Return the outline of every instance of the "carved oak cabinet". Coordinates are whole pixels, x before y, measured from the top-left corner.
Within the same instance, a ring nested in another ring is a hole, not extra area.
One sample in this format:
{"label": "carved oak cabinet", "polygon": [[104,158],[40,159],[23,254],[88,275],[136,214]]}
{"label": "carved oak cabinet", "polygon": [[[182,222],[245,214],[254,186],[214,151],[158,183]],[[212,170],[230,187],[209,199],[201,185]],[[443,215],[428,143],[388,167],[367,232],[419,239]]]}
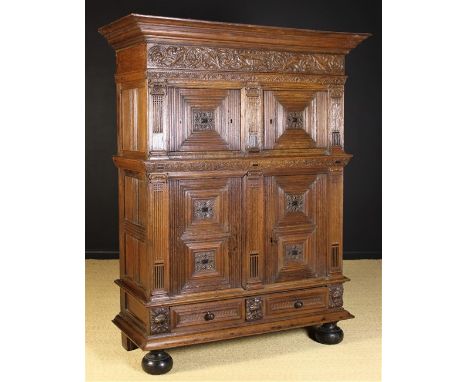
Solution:
{"label": "carved oak cabinet", "polygon": [[101,28],[101,32],[116,51],[117,130],[118,142],[117,155],[113,158],[119,174],[120,278],[115,282],[120,286],[121,310],[113,321],[121,331],[123,347],[129,351],[137,347],[150,351],[142,360],[143,370],[153,374],[163,374],[172,368],[172,359],[163,349],[307,326],[312,339],[329,344],[340,342],[344,334],[335,322],[353,317],[343,306],[343,283],[348,280],[342,273],[342,221],[343,169],[351,156],[344,151],[343,119],[344,61],[345,55],[368,35],[185,20],[131,14]]}

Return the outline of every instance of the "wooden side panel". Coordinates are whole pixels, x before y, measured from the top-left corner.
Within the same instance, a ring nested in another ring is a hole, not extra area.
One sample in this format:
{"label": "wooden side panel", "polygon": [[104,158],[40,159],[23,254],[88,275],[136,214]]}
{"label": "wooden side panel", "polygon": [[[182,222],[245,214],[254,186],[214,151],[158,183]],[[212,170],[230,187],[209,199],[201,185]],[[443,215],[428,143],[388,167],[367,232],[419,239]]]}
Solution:
{"label": "wooden side panel", "polygon": [[146,330],[149,325],[149,312],[147,308],[140,302],[129,294],[125,292],[126,306],[126,313],[130,315],[134,320],[136,320],[139,325]]}
{"label": "wooden side panel", "polygon": [[147,185],[145,179],[141,174],[125,170],[121,170],[120,175],[121,181],[120,193],[120,223],[121,239],[120,254],[123,265],[121,269],[121,277],[132,283],[137,287],[147,292],[150,285],[150,270],[148,266],[147,239]]}
{"label": "wooden side panel", "polygon": [[147,88],[145,80],[126,83],[122,83],[117,85],[118,119],[119,130],[118,141],[118,146],[119,154],[142,157],[146,154],[148,145],[147,105]]}
{"label": "wooden side panel", "polygon": [[328,257],[328,274],[340,274],[342,271],[342,246],[343,206],[343,174],[342,169],[337,169],[331,171],[328,177],[328,187],[329,191],[328,195],[329,211],[328,216],[329,234]]}

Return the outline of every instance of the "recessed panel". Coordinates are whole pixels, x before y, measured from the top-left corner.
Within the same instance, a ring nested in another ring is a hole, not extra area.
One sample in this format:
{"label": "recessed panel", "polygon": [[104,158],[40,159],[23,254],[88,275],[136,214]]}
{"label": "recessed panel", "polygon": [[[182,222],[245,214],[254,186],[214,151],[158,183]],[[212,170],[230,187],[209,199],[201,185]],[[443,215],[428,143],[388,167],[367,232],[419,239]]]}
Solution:
{"label": "recessed panel", "polygon": [[327,93],[322,91],[288,90],[280,91],[264,91],[264,144],[266,149],[283,149],[325,147],[328,145],[327,99]]}
{"label": "recessed panel", "polygon": [[170,151],[180,151],[184,152],[201,151],[240,150],[240,90],[234,89],[198,89],[168,88],[170,134],[169,135]]}
{"label": "recessed panel", "polygon": [[265,177],[266,207],[266,233],[267,239],[266,246],[271,264],[267,270],[266,281],[270,283],[284,282],[319,277],[326,274],[327,243],[326,238],[327,221],[326,216],[326,174],[311,174],[307,175],[275,176]]}
{"label": "recessed panel", "polygon": [[207,178],[195,179],[184,179],[172,180],[170,187],[173,192],[174,197],[171,201],[171,208],[173,219],[171,254],[171,290],[172,294],[187,293],[194,293],[229,288],[240,285],[241,274],[240,247],[241,197],[241,178]]}

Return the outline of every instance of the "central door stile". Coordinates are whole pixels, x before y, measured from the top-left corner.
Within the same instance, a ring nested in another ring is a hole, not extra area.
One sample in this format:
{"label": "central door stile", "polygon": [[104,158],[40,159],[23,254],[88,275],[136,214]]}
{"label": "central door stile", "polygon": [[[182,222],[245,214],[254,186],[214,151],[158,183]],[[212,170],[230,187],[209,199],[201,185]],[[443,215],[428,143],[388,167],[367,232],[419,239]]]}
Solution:
{"label": "central door stile", "polygon": [[264,268],[264,244],[263,240],[264,222],[264,194],[263,175],[261,171],[249,171],[244,178],[243,184],[245,222],[244,228],[245,236],[245,248],[243,258],[243,280],[242,284],[245,289],[256,289],[263,288]]}

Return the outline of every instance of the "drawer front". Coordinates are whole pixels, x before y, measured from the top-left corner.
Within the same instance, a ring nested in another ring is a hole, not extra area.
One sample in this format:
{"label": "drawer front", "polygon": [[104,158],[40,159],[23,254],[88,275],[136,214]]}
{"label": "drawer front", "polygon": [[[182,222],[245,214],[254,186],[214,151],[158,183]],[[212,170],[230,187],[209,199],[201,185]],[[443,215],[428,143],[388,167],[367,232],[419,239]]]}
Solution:
{"label": "drawer front", "polygon": [[203,326],[205,330],[236,324],[244,321],[244,307],[243,300],[230,300],[221,302],[195,304],[172,307],[171,310],[171,320],[173,329],[188,329],[194,327],[198,329]]}
{"label": "drawer front", "polygon": [[283,316],[298,315],[308,312],[322,310],[326,309],[328,305],[328,292],[326,288],[316,288],[316,289],[305,291],[299,291],[275,294],[276,295],[270,295],[265,298],[265,314],[267,318]]}

